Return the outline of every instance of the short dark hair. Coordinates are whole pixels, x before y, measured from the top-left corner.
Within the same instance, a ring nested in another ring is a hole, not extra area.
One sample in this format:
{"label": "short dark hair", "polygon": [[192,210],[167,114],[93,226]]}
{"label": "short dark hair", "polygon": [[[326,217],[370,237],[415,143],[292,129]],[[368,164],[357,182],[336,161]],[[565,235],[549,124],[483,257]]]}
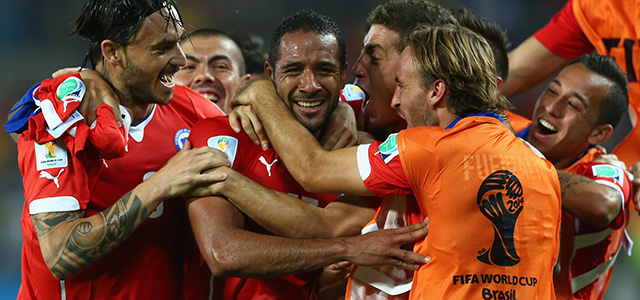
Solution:
{"label": "short dark hair", "polygon": [[364,29],[368,31],[372,25],[381,25],[396,32],[401,36],[395,46],[399,53],[403,51],[409,44],[409,36],[413,30],[417,28],[419,25],[438,26],[450,24],[458,24],[457,21],[448,10],[436,4],[423,0],[392,0],[378,6],[373,9],[369,14],[366,25]]}
{"label": "short dark hair", "polygon": [[[146,18],[152,14],[166,7],[171,7],[175,8],[175,0],[90,0],[83,7],[77,20],[75,26],[70,35],[78,35],[89,40],[88,52],[82,65],[85,66],[89,60],[94,68],[101,59],[101,42],[108,39],[125,47],[131,38],[138,32]],[[169,21],[173,21],[181,24],[178,19],[180,15],[174,16],[170,14],[162,15]]]}
{"label": "short dark hair", "polygon": [[264,74],[264,64],[266,60],[266,55],[263,50],[264,41],[262,37],[248,32],[240,31],[235,31],[230,33],[232,37],[240,47],[243,53],[244,60],[246,65],[246,72],[252,74]]}
{"label": "short dark hair", "polygon": [[286,34],[301,30],[314,32],[319,35],[330,35],[336,38],[338,45],[337,55],[341,66],[346,65],[346,47],[344,38],[337,24],[329,18],[311,11],[303,10],[283,20],[277,28],[272,36],[271,44],[268,55],[268,61],[271,66],[274,67],[276,62],[279,58],[280,50],[280,44],[282,37]]}
{"label": "short dark hair", "polygon": [[485,39],[491,48],[495,60],[497,75],[500,76],[505,82],[507,79],[509,66],[507,52],[509,45],[508,39],[505,31],[496,21],[486,18],[477,15],[464,7],[452,8],[451,12],[461,26],[471,30]]}
{"label": "short dark hair", "polygon": [[[189,39],[196,37],[218,37],[229,40],[234,44],[237,49],[238,53],[238,58],[236,62],[238,67],[239,75],[241,76],[247,73],[246,68],[245,60],[244,58],[244,54],[240,46],[232,36],[225,32],[221,30],[210,28],[202,28],[193,31],[187,35]],[[184,40],[183,43],[188,40]]]}
{"label": "short dark hair", "polygon": [[621,70],[615,62],[613,58],[596,54],[588,54],[580,57],[570,63],[569,65],[580,63],[589,69],[608,79],[611,83],[609,92],[600,104],[600,110],[596,125],[609,124],[615,128],[627,111],[628,107],[628,89],[626,76]]}

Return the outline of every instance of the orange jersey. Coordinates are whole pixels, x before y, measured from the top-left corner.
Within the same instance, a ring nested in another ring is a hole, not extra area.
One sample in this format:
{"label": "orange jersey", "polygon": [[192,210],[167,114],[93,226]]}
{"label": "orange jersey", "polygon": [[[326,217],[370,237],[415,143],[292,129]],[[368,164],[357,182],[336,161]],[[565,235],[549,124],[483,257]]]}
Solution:
{"label": "orange jersey", "polygon": [[527,118],[510,111],[507,112],[508,120],[509,122],[512,127],[516,133],[521,131],[527,128],[531,125],[531,120]]}
{"label": "orange jersey", "polygon": [[[561,273],[554,278],[557,299],[574,299],[597,300],[602,299],[610,280],[613,269],[613,263],[619,252],[623,243],[627,239],[625,229],[629,212],[629,200],[631,196],[631,183],[624,170],[612,165],[591,163],[595,158],[603,153],[593,148],[577,161],[563,171],[577,174],[586,175],[598,182],[614,188],[623,195],[624,202],[620,212],[614,221],[606,229],[594,229],[589,224],[578,219],[567,213],[563,213],[562,221],[561,254],[560,262],[561,266]],[[589,170],[595,166],[608,168],[609,177]]]}
{"label": "orange jersey", "polygon": [[[480,116],[461,118],[452,128],[420,127],[401,131],[397,136],[397,143],[388,140],[377,147],[373,143],[368,152],[369,174],[363,166],[365,161],[359,151],[358,165],[365,183],[371,191],[379,196],[388,196],[406,191],[405,183],[410,186],[418,202],[422,215],[429,217],[429,233],[425,240],[417,243],[414,248],[417,253],[431,257],[431,261],[416,271],[409,299],[555,299],[553,288],[552,273],[558,255],[560,219],[560,189],[555,168],[547,161],[537,156],[496,118]],[[399,159],[405,174],[384,170],[386,164],[395,169],[392,163]],[[397,191],[390,187],[389,182],[397,186]],[[392,180],[383,180],[388,175]]]}

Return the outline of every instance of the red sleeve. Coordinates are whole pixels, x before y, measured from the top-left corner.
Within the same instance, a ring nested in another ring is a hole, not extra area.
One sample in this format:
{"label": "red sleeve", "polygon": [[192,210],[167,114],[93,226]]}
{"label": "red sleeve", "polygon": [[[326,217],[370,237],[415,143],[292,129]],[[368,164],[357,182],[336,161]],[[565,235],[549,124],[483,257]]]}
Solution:
{"label": "red sleeve", "polygon": [[89,178],[82,161],[69,153],[66,149],[52,142],[38,145],[33,139],[29,139],[26,135],[20,134],[18,141],[18,161],[22,175],[25,200],[28,205],[29,213],[34,214],[46,212],[72,211],[86,208],[90,198],[89,187]]}
{"label": "red sleeve", "polygon": [[358,146],[358,165],[361,177],[369,190],[375,195],[379,197],[386,197],[409,194],[412,191],[401,164],[400,158],[396,151],[387,152],[379,150],[380,142],[377,141],[371,144]]}
{"label": "red sleeve", "polygon": [[594,48],[582,31],[575,17],[572,7],[572,0],[569,0],[562,9],[562,10],[555,14],[548,24],[534,34],[533,36],[545,46],[549,50],[555,54],[570,59],[574,59],[582,55],[592,52]]}
{"label": "red sleeve", "polygon": [[619,213],[609,226],[613,229],[621,228],[626,222],[625,217],[625,210],[629,210],[629,204],[632,193],[632,186],[631,181],[625,170],[610,164],[592,162],[580,165],[576,171],[576,174],[585,176],[600,184],[608,186],[619,192],[623,197],[623,202]]}

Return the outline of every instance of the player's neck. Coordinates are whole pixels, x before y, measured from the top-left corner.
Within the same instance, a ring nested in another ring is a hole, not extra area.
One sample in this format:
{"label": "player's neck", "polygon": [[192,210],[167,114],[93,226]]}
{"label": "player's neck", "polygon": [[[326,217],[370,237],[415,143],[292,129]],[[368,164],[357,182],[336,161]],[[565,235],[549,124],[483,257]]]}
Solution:
{"label": "player's neck", "polygon": [[154,104],[152,103],[123,103],[123,105],[131,110],[132,124],[136,124],[148,116],[151,112],[153,108]]}

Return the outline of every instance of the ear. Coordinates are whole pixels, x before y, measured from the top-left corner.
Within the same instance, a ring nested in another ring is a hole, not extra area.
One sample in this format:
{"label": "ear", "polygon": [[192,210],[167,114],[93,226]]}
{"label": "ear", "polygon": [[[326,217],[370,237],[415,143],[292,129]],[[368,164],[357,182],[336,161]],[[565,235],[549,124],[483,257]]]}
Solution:
{"label": "ear", "polygon": [[427,94],[428,100],[431,106],[436,107],[446,107],[446,103],[445,99],[447,88],[445,82],[441,79],[437,79],[432,83],[430,88]]}
{"label": "ear", "polygon": [[242,82],[250,80],[252,76],[250,75],[252,74],[247,73],[240,77],[240,82]]}
{"label": "ear", "polygon": [[265,62],[265,68],[264,66],[265,72],[265,78],[271,80],[273,80],[273,73],[274,71],[272,67],[270,66],[269,62]]}
{"label": "ear", "polygon": [[342,68],[341,75],[341,83],[340,88],[343,89],[346,84],[348,72],[348,64],[345,62]]}
{"label": "ear", "polygon": [[504,83],[504,80],[499,76],[497,76],[497,89],[499,92],[502,88]]}
{"label": "ear", "polygon": [[604,125],[599,125],[594,128],[591,132],[588,138],[588,142],[592,145],[596,145],[600,144],[606,140],[611,136],[613,132],[613,128],[612,125],[608,124],[602,124]]}
{"label": "ear", "polygon": [[123,60],[122,54],[118,54],[118,51],[120,51],[121,47],[120,45],[116,43],[111,40],[104,40],[101,44],[101,50],[104,61],[113,65],[117,65],[122,64],[122,58]]}

